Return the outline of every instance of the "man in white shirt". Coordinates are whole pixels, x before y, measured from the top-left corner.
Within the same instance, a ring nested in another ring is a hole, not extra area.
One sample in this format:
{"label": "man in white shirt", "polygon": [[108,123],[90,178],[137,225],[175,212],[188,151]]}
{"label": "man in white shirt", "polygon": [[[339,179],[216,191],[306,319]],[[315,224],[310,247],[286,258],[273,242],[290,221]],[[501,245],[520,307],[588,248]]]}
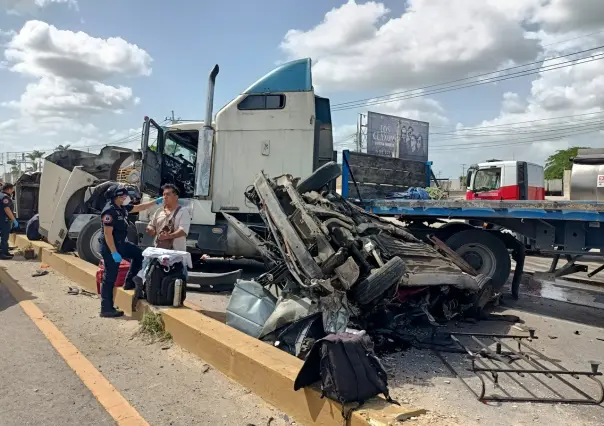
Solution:
{"label": "man in white shirt", "polygon": [[181,207],[178,203],[179,191],[177,187],[171,184],[166,184],[162,186],[163,198],[163,205],[154,214],[146,229],[148,235],[155,236],[155,246],[168,249],[180,251],[186,251],[186,240],[190,225],[190,215],[186,208]]}

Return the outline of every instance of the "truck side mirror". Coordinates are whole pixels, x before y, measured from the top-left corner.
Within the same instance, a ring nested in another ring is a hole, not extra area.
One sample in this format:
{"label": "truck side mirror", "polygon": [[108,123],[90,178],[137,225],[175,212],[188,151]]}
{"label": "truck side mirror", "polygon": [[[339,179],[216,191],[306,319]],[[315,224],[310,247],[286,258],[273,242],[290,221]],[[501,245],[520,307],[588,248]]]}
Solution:
{"label": "truck side mirror", "polygon": [[473,169],[469,169],[467,173],[466,180],[466,187],[469,188],[470,188],[472,173],[473,175]]}

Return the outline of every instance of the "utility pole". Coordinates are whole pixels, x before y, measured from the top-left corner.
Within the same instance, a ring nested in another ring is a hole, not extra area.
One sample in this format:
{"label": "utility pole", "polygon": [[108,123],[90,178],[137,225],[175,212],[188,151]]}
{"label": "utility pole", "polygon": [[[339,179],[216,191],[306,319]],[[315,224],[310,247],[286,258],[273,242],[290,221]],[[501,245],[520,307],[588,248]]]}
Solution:
{"label": "utility pole", "polygon": [[357,124],[356,141],[356,150],[357,152],[361,152],[362,144],[362,139],[361,141],[362,133],[362,115],[360,112],[357,120]]}
{"label": "utility pole", "polygon": [[177,120],[175,117],[174,110],[171,110],[171,117],[166,117],[165,120],[167,120],[171,121],[171,124],[177,124],[179,122],[180,118],[180,116]]}

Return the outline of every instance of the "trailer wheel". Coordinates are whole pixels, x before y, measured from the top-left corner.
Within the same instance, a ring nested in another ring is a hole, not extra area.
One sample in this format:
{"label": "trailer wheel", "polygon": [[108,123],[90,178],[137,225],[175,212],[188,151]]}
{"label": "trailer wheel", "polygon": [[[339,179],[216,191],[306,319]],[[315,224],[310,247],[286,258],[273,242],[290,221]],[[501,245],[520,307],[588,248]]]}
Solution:
{"label": "trailer wheel", "polygon": [[97,266],[102,258],[101,253],[100,254],[101,247],[98,239],[102,231],[102,227],[100,217],[96,217],[88,222],[82,229],[79,234],[76,243],[77,252],[79,257],[84,260]]}
{"label": "trailer wheel", "polygon": [[333,180],[338,178],[342,173],[341,166],[335,162],[331,161],[318,168],[309,176],[299,182],[297,186],[297,191],[301,194],[312,191],[318,191]]}
{"label": "trailer wheel", "polygon": [[493,286],[498,292],[508,280],[511,270],[511,263],[510,256],[505,245],[500,239],[488,232],[476,229],[470,229],[452,235],[445,243],[458,254],[479,273],[491,277]]}
{"label": "trailer wheel", "polygon": [[369,276],[355,285],[351,290],[354,300],[361,305],[369,305],[381,296],[392,287],[399,282],[401,278],[406,271],[406,267],[404,261],[399,257],[393,257],[388,262],[378,269],[374,269]]}

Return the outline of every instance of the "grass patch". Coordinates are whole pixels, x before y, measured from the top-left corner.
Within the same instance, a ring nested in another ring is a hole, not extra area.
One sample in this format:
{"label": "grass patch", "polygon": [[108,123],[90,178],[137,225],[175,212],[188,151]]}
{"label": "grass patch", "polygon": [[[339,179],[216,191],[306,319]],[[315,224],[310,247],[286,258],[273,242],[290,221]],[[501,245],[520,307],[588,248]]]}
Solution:
{"label": "grass patch", "polygon": [[151,340],[151,342],[163,342],[170,341],[172,337],[170,333],[165,331],[164,323],[163,322],[160,313],[148,312],[144,314],[139,323],[139,329],[137,333],[141,335],[145,336]]}

